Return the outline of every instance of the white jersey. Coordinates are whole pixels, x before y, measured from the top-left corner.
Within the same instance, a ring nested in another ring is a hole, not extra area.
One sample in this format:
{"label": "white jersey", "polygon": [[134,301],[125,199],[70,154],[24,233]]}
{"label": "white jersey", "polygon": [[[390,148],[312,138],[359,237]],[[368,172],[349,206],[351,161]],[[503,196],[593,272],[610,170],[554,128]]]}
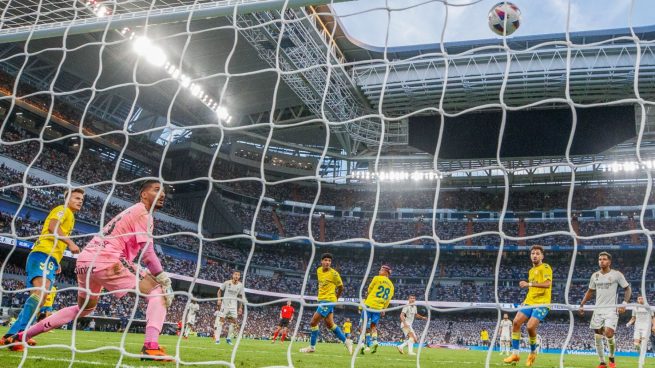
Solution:
{"label": "white jersey", "polygon": [[188,308],[187,321],[187,323],[193,324],[195,323],[196,315],[199,309],[199,305],[196,303],[191,303]]}
{"label": "white jersey", "polygon": [[500,323],[500,329],[501,337],[503,337],[510,336],[513,324],[512,320],[506,319],[508,320],[503,319]]}
{"label": "white jersey", "polygon": [[632,317],[635,317],[636,319],[634,324],[636,329],[650,329],[651,325],[651,321],[653,316],[653,311],[647,306],[637,306],[632,312]]}
{"label": "white jersey", "polygon": [[221,284],[220,288],[222,292],[222,298],[223,296],[222,305],[222,309],[237,309],[239,297],[243,295],[244,291],[243,285],[241,282],[233,283],[231,279]]}
{"label": "white jersey", "polygon": [[416,306],[412,304],[407,304],[409,305],[404,306],[401,313],[405,314],[405,323],[410,327],[411,327],[414,321],[415,317],[417,313],[417,308]]}
{"label": "white jersey", "polygon": [[[595,290],[596,296],[596,301],[595,306],[598,307],[617,305],[617,295],[618,287],[625,288],[630,285],[629,284],[621,272],[614,270],[610,270],[608,273],[604,274],[598,271],[593,274],[590,280],[589,289]],[[606,309],[602,309],[599,311],[604,313],[612,310],[612,306]],[[595,312],[600,310],[596,309]]]}

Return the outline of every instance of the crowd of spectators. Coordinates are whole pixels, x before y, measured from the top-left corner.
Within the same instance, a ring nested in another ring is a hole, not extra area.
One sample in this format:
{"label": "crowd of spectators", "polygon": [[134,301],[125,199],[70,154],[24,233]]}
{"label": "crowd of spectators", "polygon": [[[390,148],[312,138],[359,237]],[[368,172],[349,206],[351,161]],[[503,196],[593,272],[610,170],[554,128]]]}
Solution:
{"label": "crowd of spectators", "polygon": [[[66,147],[55,144],[39,146],[36,141],[24,139],[35,137],[29,135],[25,129],[8,128],[4,130],[3,140],[9,142],[23,142],[15,144],[0,144],[0,154],[22,162],[28,164],[34,161],[33,166],[44,170],[54,175],[67,179],[70,172],[70,181],[86,185],[90,185],[95,189],[129,201],[135,201],[135,187],[139,184],[120,184],[131,182],[152,174],[152,169],[146,168],[136,172],[128,171],[119,165],[115,180],[112,179],[116,163],[104,158],[91,144],[84,148],[76,162],[77,152],[68,152]],[[3,180],[0,184],[1,187],[23,183],[23,177],[24,173],[6,168],[2,164],[2,174]],[[189,219],[185,212],[181,210],[181,206],[170,205],[170,200],[163,212],[179,218]],[[43,186],[56,183],[49,183],[29,174],[25,180],[27,184],[34,186]],[[7,189],[20,198],[24,188],[20,186],[14,186]],[[30,190],[30,195],[43,190]],[[102,200],[96,199],[102,206]],[[62,180],[59,184],[67,182]],[[116,184],[111,186],[112,181]]]}
{"label": "crowd of spectators", "polygon": [[[426,344],[471,346],[480,345],[479,334],[482,329],[487,329],[492,335],[496,325],[496,314],[479,310],[470,310],[457,312],[432,312],[425,340]],[[272,333],[278,320],[280,304],[261,306],[248,305],[239,322],[245,323],[244,337],[260,339],[268,339]],[[145,299],[140,297],[136,310],[134,306],[135,298],[131,293],[120,299],[107,295],[102,295],[95,312],[87,318],[110,317],[123,325],[128,318],[139,320],[144,319]],[[542,340],[542,349],[561,349],[564,338],[569,332],[568,314],[551,313],[539,329]],[[568,348],[575,350],[593,350],[593,333],[588,327],[588,322],[583,318],[575,317],[571,338]],[[194,331],[203,336],[212,336],[215,317],[214,313],[217,309],[215,300],[201,301]],[[5,278],[2,282],[4,293],[1,306],[19,308],[28,293],[15,291],[24,288],[23,281]],[[388,312],[381,321],[379,333],[381,341],[399,341],[403,338],[399,325],[398,311]],[[177,296],[168,311],[166,322],[175,323],[182,320],[188,300],[186,296]],[[627,313],[617,331],[618,351],[631,351],[632,347],[631,341],[632,329],[622,327],[629,317]],[[349,317],[354,323],[354,331],[357,331],[359,316],[354,307],[336,308],[335,322],[341,324]],[[75,303],[77,293],[73,290],[59,292],[55,300],[55,310]],[[305,307],[302,315],[298,338],[303,339],[309,328],[309,322],[313,311],[313,307]],[[419,335],[426,326],[426,322],[416,319],[414,326]],[[329,331],[323,331],[320,338],[333,342],[334,338]],[[419,306],[419,314],[427,314],[425,308]],[[301,309],[296,303],[297,319]],[[523,336],[528,335],[523,330]],[[117,327],[110,330],[121,329]]]}
{"label": "crowd of spectators", "polygon": [[[369,239],[369,227],[373,224],[373,240],[380,243],[407,242],[412,239],[422,237],[417,243],[432,243],[432,219],[387,219],[379,218],[374,222],[367,218],[349,217],[333,217],[325,216],[325,241],[347,241],[351,239]],[[239,221],[244,229],[250,230],[254,221],[256,232],[276,237],[309,237],[309,215],[285,212],[261,206],[255,218],[255,206],[226,200],[226,205],[229,210]],[[636,240],[629,234],[612,234],[629,231],[638,232],[641,228],[637,220],[624,216],[598,220],[589,218],[573,218],[572,222],[578,238],[578,245],[615,245],[646,244],[646,237],[642,234],[636,234]],[[466,244],[475,245],[499,244],[501,227],[498,220],[487,220],[471,219],[471,229],[467,219],[455,219],[451,220],[438,220],[434,225],[439,241],[451,244]],[[540,235],[540,237],[526,240],[526,244],[558,245],[565,244],[572,244],[574,236],[558,234],[548,234],[556,232],[573,234],[566,219],[545,219],[524,222],[526,236]],[[519,237],[519,220],[506,219],[502,224],[502,233],[509,237]],[[312,237],[316,240],[320,240],[320,216],[317,212],[311,219],[312,227]],[[655,229],[655,219],[648,218],[643,221],[648,229]],[[506,238],[505,244],[517,244],[518,240]],[[273,212],[279,220],[283,233],[276,223]]]}
{"label": "crowd of spectators", "polygon": [[[320,247],[317,251],[317,255],[327,250],[335,255],[334,266],[341,274],[346,286],[343,297],[356,299],[360,297],[360,287],[376,274],[381,264],[389,264],[393,269],[392,278],[397,285],[395,299],[406,299],[411,293],[423,299],[427,293],[428,300],[448,302],[496,302],[496,296],[499,303],[517,303],[524,299],[526,290],[518,288],[518,281],[526,278],[530,263],[527,254],[504,253],[498,266],[498,286],[495,288],[496,259],[494,254],[475,254],[463,251],[442,253],[435,268],[433,251],[419,250],[411,256],[401,250],[388,248],[375,251],[368,277],[364,279],[370,256],[370,249]],[[294,244],[274,246],[257,244],[252,252],[247,272],[244,276],[245,286],[256,295],[269,292],[312,296],[317,294],[317,284],[315,270],[320,264],[316,257],[310,265],[310,247]],[[164,253],[160,255],[164,269],[170,273],[219,283],[229,279],[234,270],[243,271],[250,254],[250,247],[237,244],[226,244],[216,243],[219,258],[204,253],[200,263],[194,260],[182,259]],[[581,300],[591,274],[597,270],[596,252],[585,251],[578,254],[567,295],[566,286],[571,265],[570,254],[566,252],[549,253],[546,259],[554,271],[553,303],[564,304],[572,304]],[[614,253],[614,266],[625,274],[635,290],[641,290],[645,252],[632,251]],[[62,265],[64,270],[59,277],[59,283],[74,285],[72,260],[65,258]],[[23,275],[21,259],[15,256],[4,270],[5,274]],[[645,280],[655,280],[655,271],[648,267]],[[303,281],[309,264],[308,279],[303,293]],[[434,266],[434,276],[431,284],[430,278]],[[471,260],[475,260],[475,267],[471,267]]]}

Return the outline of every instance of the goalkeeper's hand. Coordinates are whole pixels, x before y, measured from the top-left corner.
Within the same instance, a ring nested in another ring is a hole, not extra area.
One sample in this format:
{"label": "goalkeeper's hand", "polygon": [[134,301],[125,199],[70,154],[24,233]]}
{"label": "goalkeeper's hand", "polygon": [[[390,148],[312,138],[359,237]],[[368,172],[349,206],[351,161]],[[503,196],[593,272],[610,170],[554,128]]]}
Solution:
{"label": "goalkeeper's hand", "polygon": [[171,285],[171,280],[165,272],[160,272],[155,278],[156,280],[162,287],[167,308],[170,307],[173,301],[174,297],[173,291]]}

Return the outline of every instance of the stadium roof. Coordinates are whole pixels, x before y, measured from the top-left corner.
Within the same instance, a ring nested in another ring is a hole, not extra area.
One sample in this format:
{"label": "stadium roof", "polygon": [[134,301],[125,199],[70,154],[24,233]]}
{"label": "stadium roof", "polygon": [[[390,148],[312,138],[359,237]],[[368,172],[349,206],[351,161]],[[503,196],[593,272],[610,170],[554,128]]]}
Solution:
{"label": "stadium roof", "polygon": [[[159,43],[173,65],[178,65],[215,99],[221,98],[235,122],[226,128],[245,127],[230,134],[260,141],[268,136],[270,116],[280,127],[324,115],[331,121],[353,121],[347,125],[332,126],[329,154],[339,157],[357,157],[363,159],[374,157],[382,134],[377,114],[380,109],[388,117],[400,117],[410,113],[435,114],[438,110],[444,79],[448,80],[443,111],[454,113],[486,103],[498,104],[507,55],[498,39],[448,43],[443,46],[449,57],[441,56],[439,44],[393,48],[384,50],[357,43],[346,34],[327,6],[297,8],[286,12],[284,33],[279,26],[280,11],[271,10],[239,15],[233,21],[218,10],[224,3],[196,2],[194,6],[205,6],[201,12],[180,11],[176,19],[153,16],[147,29],[148,37]],[[153,142],[160,137],[167,115],[178,126],[216,124],[216,118],[212,111],[195,99],[170,76],[141,60],[138,65],[130,41],[114,31],[69,35],[66,39],[67,52],[54,90],[75,91],[81,86],[88,87],[95,83],[96,99],[92,105],[98,114],[122,129],[134,99],[143,112],[129,123],[131,129]],[[569,77],[572,97],[575,103],[611,102],[634,96],[634,68],[637,48],[627,29],[571,33],[571,42],[582,46],[572,48]],[[512,62],[503,102],[515,107],[549,98],[565,99],[567,55],[563,34],[511,38],[508,43],[512,50]],[[27,51],[33,52],[23,73],[46,86],[54,77],[63,53],[47,49],[63,47],[61,36],[29,41]],[[321,123],[274,130],[275,143],[318,151],[326,138]],[[430,162],[429,158],[408,147],[407,119],[385,121],[383,155],[401,154],[406,159]],[[638,81],[641,98],[652,98],[655,90],[655,54],[650,43],[642,43]],[[143,19],[127,20],[128,10],[114,14],[112,25],[128,25],[136,32],[142,31]],[[191,138],[205,143],[216,142],[220,137],[219,130],[209,128],[195,131]],[[98,30],[108,25],[90,13],[85,21],[94,25],[78,25],[79,29]],[[634,29],[641,40],[655,40],[655,26]],[[23,58],[3,59],[2,67],[16,74]],[[23,43],[3,44],[4,57],[21,52]],[[176,7],[191,6],[192,2],[163,3],[157,12]],[[68,95],[83,104],[87,91]],[[331,68],[328,84],[326,64],[343,66]],[[97,72],[100,53],[102,57],[102,72]],[[138,90],[130,85],[135,79],[141,84]],[[233,23],[240,27],[236,40]]]}

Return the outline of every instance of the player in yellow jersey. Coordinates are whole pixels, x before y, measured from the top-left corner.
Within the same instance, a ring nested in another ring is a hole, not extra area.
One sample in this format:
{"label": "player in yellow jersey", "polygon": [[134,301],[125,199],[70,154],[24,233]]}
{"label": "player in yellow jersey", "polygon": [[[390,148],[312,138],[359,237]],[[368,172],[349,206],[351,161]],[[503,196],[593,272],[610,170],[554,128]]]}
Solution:
{"label": "player in yellow jersey", "polygon": [[367,290],[367,296],[364,303],[366,307],[363,311],[362,316],[362,322],[360,325],[365,326],[366,336],[365,334],[366,348],[360,346],[360,354],[370,351],[374,354],[377,350],[378,345],[377,336],[377,327],[380,317],[384,315],[383,309],[387,308],[394,294],[394,286],[392,282],[389,278],[391,274],[391,267],[387,265],[382,265],[377,276],[373,278]]}
{"label": "player in yellow jersey", "polygon": [[544,248],[539,245],[534,245],[531,249],[530,255],[533,266],[529,272],[529,277],[528,281],[519,281],[520,288],[528,288],[528,293],[522,305],[524,307],[518,311],[513,321],[512,332],[512,346],[513,350],[512,355],[502,360],[506,363],[510,363],[515,364],[520,361],[519,352],[521,333],[521,326],[527,322],[527,329],[529,337],[529,342],[531,351],[526,362],[526,366],[531,367],[536,359],[537,337],[537,328],[549,312],[548,306],[551,302],[551,297],[553,274],[551,267],[547,264],[543,263],[544,255]]}
{"label": "player in yellow jersey", "polygon": [[350,318],[346,318],[346,319],[343,325],[343,332],[346,337],[346,339],[350,340],[351,334],[352,324]]}
{"label": "player in yellow jersey", "polygon": [[[41,234],[35,243],[26,261],[26,286],[34,289],[30,291],[30,296],[26,301],[16,323],[9,329],[0,342],[2,345],[10,343],[8,338],[24,330],[38,310],[44,298],[43,291],[50,290],[60,266],[59,266],[65,250],[67,249],[76,254],[80,252],[80,248],[68,237],[74,228],[75,220],[74,214],[81,209],[84,199],[84,190],[80,188],[75,188],[64,193],[64,204],[53,208],[45,219]],[[10,348],[15,351],[23,351],[23,344],[13,344]],[[30,339],[27,344],[34,345],[34,341]]]}
{"label": "player in yellow jersey", "polygon": [[37,320],[40,321],[48,317],[52,314],[53,310],[53,306],[57,291],[56,287],[53,285],[50,290],[50,292],[46,295],[45,300],[40,310],[39,315]]}
{"label": "player in yellow jersey", "polygon": [[333,256],[329,253],[324,253],[321,257],[321,266],[317,269],[318,289],[318,301],[319,305],[310,322],[311,335],[310,340],[310,346],[305,348],[300,349],[300,352],[307,353],[313,353],[320,333],[319,328],[320,321],[324,320],[327,328],[331,330],[340,341],[344,343],[350,354],[352,354],[352,341],[346,338],[340,327],[334,323],[333,315],[334,305],[343,292],[344,288],[342,280],[338,272],[331,267]]}

